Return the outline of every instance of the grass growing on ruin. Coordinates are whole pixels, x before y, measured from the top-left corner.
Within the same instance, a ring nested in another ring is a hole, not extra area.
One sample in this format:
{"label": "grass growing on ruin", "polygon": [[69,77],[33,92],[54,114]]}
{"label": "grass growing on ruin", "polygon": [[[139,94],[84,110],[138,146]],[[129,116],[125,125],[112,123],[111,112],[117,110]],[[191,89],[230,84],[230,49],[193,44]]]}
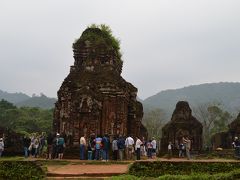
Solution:
{"label": "grass growing on ruin", "polygon": [[110,27],[104,24],[99,25],[93,24],[91,26],[87,27],[87,29],[82,33],[81,37],[76,40],[75,41],[73,44],[73,49],[78,49],[78,46],[82,43],[90,42],[92,46],[97,47],[95,50],[94,54],[97,54],[101,51],[97,52],[99,49],[100,51],[103,46],[108,50],[112,50],[113,48],[115,52],[120,63],[121,61],[122,63],[121,57],[122,55],[120,51],[120,40],[113,36],[112,31]]}

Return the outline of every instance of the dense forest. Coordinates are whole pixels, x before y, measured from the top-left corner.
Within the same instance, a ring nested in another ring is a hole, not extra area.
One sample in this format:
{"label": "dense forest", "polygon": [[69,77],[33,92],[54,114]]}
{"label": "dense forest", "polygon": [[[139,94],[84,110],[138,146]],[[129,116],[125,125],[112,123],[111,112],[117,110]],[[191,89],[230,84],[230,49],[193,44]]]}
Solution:
{"label": "dense forest", "polygon": [[42,109],[35,107],[17,107],[11,103],[5,100],[1,100],[0,103],[0,123],[2,127],[8,128],[13,130],[16,132],[26,134],[34,132],[50,132],[52,128],[53,110],[51,109]]}

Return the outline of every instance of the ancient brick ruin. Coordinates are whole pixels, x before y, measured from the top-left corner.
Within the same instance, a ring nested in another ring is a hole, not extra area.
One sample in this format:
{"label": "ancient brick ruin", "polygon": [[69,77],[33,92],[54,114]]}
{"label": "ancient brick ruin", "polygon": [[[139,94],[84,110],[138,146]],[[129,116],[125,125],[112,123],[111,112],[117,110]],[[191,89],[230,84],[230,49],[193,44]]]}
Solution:
{"label": "ancient brick ruin", "polygon": [[213,150],[214,150],[220,147],[220,148],[227,149],[231,149],[232,147],[232,142],[234,141],[234,137],[239,137],[240,139],[240,113],[239,113],[236,119],[229,124],[228,126],[228,130],[224,132],[220,132],[213,135],[211,139],[212,146]]}
{"label": "ancient brick ruin", "polygon": [[5,127],[0,126],[0,138],[3,138],[4,140],[4,156],[8,156],[11,155],[15,156],[18,155],[22,155],[23,151],[23,146],[22,142],[23,134],[17,133],[10,129]]}
{"label": "ancient brick ruin", "polygon": [[123,62],[122,62],[118,47],[113,43],[116,43],[115,39],[105,31],[100,28],[87,28],[82,34],[80,38],[73,44],[73,49],[75,62],[71,67],[69,75],[65,79],[58,93],[58,100],[55,106],[54,117],[54,129],[56,132],[65,133],[67,136],[72,138],[71,142],[78,145],[80,136],[85,135],[88,137],[92,133],[98,134],[102,135],[106,133],[111,136],[122,134],[124,136],[128,135],[137,136],[141,135],[146,136],[147,132],[141,122],[143,114],[143,108],[141,103],[136,100],[137,92],[137,88],[130,83],[125,81],[121,76]]}
{"label": "ancient brick ruin", "polygon": [[231,141],[235,140],[234,139],[234,137],[240,137],[240,113],[239,113],[236,119],[233,121],[228,125],[229,129],[229,133],[231,137]]}
{"label": "ancient brick ruin", "polygon": [[192,150],[195,151],[200,151],[202,147],[202,130],[203,126],[202,125],[196,118],[192,116],[192,111],[189,106],[188,102],[183,101],[179,101],[176,105],[176,107],[174,111],[170,122],[167,123],[162,129],[161,149],[164,153],[165,152],[167,151],[167,147],[169,142],[172,142],[174,146],[174,149],[177,149],[182,140],[182,137],[188,136],[191,141],[192,145]]}

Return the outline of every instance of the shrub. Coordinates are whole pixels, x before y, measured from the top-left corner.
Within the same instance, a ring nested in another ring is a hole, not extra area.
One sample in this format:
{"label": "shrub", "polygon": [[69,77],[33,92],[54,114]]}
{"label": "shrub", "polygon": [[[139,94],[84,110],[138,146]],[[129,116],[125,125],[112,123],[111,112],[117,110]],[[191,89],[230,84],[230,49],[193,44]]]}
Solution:
{"label": "shrub", "polygon": [[229,172],[238,169],[240,169],[240,163],[228,162],[207,162],[209,163],[203,162],[164,162],[157,161],[153,162],[136,162],[131,166],[129,170],[129,174],[134,175],[139,177],[143,176],[152,177],[157,177],[165,175],[190,175],[194,173],[199,174],[203,173],[211,175],[212,174]]}
{"label": "shrub", "polygon": [[111,180],[140,180],[140,178],[132,175],[121,175],[119,176],[115,176],[111,177]]}
{"label": "shrub", "polygon": [[45,174],[42,168],[35,163],[30,161],[0,161],[0,179],[5,179],[20,180],[24,179],[25,180],[30,180],[43,179],[45,175]]}
{"label": "shrub", "polygon": [[240,169],[225,173],[220,173],[212,175],[211,174],[197,173],[198,174],[194,173],[189,175],[164,175],[157,178],[149,177],[138,177],[131,175],[127,175],[115,176],[110,179],[115,180],[153,180],[231,180],[240,179]]}

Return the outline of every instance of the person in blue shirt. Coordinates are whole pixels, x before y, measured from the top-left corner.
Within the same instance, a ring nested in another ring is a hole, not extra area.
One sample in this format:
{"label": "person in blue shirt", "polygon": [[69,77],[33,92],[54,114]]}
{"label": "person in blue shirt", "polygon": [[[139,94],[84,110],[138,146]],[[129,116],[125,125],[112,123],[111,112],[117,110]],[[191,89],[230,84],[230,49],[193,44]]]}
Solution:
{"label": "person in blue shirt", "polygon": [[102,143],[102,139],[100,135],[97,135],[96,139],[95,140],[96,145],[95,146],[95,156],[96,160],[100,160],[101,156],[101,149]]}
{"label": "person in blue shirt", "polygon": [[118,149],[119,155],[119,159],[122,160],[124,159],[124,155],[125,145],[125,138],[121,135],[120,135],[117,142]]}

